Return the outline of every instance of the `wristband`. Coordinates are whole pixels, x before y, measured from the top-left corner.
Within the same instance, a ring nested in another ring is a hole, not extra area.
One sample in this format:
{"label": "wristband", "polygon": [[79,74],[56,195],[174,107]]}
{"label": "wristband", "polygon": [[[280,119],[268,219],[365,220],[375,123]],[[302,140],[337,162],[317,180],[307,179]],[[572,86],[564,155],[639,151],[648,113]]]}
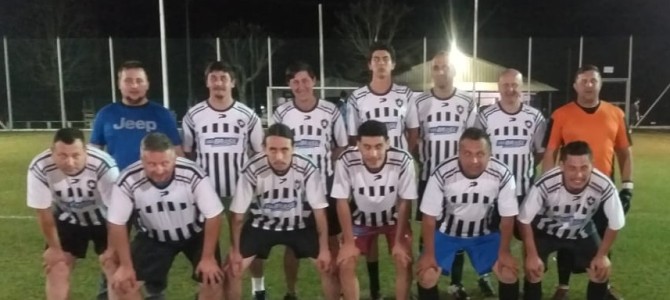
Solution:
{"label": "wristband", "polygon": [[629,182],[622,182],[622,188],[625,189],[633,190],[633,182],[627,181]]}

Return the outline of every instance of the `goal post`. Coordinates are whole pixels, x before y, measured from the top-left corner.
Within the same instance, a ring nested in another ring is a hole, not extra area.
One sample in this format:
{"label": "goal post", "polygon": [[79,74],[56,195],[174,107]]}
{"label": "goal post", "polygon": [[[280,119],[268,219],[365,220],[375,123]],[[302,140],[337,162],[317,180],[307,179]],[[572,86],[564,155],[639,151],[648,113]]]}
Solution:
{"label": "goal post", "polygon": [[[261,108],[262,112],[261,118],[267,126],[273,125],[272,116],[277,106],[281,105],[284,101],[292,101],[293,95],[289,86],[268,86],[266,89],[266,105]],[[320,99],[321,91],[322,89],[324,91],[325,99],[322,99],[333,103],[337,103],[341,97],[348,98],[351,93],[361,87],[335,87],[331,86],[321,87],[315,86],[313,89],[316,97]]]}

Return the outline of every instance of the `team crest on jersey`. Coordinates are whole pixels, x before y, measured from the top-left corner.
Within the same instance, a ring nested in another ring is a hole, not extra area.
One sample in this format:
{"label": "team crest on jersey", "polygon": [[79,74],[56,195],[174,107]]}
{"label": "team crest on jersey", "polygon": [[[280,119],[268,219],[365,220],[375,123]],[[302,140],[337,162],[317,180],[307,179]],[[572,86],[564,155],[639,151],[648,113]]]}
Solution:
{"label": "team crest on jersey", "polygon": [[322,129],[326,129],[329,124],[328,120],[326,119],[322,119],[321,122],[321,126],[324,128]]}
{"label": "team crest on jersey", "polygon": [[295,180],[294,185],[294,189],[296,190],[300,190],[301,184],[300,180]]}
{"label": "team crest on jersey", "polygon": [[464,107],[462,105],[458,105],[457,107],[457,111],[460,115],[461,114],[464,112]]}
{"label": "team crest on jersey", "polygon": [[589,196],[587,199],[587,203],[588,205],[592,205],[596,202],[596,198],[592,196]]}
{"label": "team crest on jersey", "polygon": [[238,123],[239,127],[244,128],[246,124],[245,123],[243,120],[239,119],[238,118]]}
{"label": "team crest on jersey", "polygon": [[87,183],[87,187],[91,190],[95,190],[97,186],[97,182],[94,180],[88,180]]}
{"label": "team crest on jersey", "polygon": [[525,122],[525,126],[529,129],[531,128],[533,124],[532,121],[528,120],[526,121]]}
{"label": "team crest on jersey", "polygon": [[398,107],[402,107],[403,103],[403,100],[399,98],[397,100],[396,98],[396,103]]}

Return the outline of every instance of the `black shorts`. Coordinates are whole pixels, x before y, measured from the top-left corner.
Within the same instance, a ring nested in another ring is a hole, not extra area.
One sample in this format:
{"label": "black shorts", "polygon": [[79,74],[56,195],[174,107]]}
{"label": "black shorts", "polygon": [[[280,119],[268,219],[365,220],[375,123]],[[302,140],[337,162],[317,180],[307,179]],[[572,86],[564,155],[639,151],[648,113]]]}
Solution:
{"label": "black shorts", "polygon": [[93,241],[95,254],[101,255],[107,248],[107,230],[106,225],[88,226],[82,226],[57,220],[56,225],[62,249],[77,258],[85,258],[86,256],[89,241]]}
{"label": "black shorts", "polygon": [[426,188],[427,182],[428,181],[420,180],[418,184],[418,196],[416,209],[415,218],[416,221],[421,221],[422,219],[422,212],[420,211],[420,207],[425,190]]}
{"label": "black shorts", "polygon": [[275,231],[256,228],[251,225],[252,221],[248,221],[243,226],[240,239],[240,252],[243,258],[254,256],[261,259],[267,259],[272,248],[277,245],[283,245],[293,250],[297,258],[317,258],[319,251],[319,246],[318,235],[316,229],[312,227],[290,231]]}
{"label": "black shorts", "polygon": [[333,236],[337,235],[341,233],[341,226],[339,222],[337,211],[337,200],[331,197],[330,193],[332,189],[333,181],[333,177],[329,176],[326,181],[326,185],[327,193],[326,198],[328,202],[328,206],[325,211],[327,219],[328,227],[328,235]]}
{"label": "black shorts", "polygon": [[548,235],[544,233],[535,232],[534,237],[538,255],[547,267],[547,261],[550,254],[557,251],[563,251],[569,253],[573,258],[573,273],[584,273],[597,253],[600,245],[600,238],[595,234],[583,239],[563,239]]}
{"label": "black shorts", "polygon": [[[140,281],[144,281],[149,283],[166,282],[169,271],[177,254],[183,253],[190,262],[193,268],[192,278],[196,281],[201,281],[195,270],[201,258],[204,239],[204,233],[202,232],[195,236],[185,241],[179,242],[161,242],[147,236],[145,233],[139,232],[135,237],[131,244],[131,255],[137,278]],[[215,260],[221,265],[220,249],[217,241],[215,252]]]}

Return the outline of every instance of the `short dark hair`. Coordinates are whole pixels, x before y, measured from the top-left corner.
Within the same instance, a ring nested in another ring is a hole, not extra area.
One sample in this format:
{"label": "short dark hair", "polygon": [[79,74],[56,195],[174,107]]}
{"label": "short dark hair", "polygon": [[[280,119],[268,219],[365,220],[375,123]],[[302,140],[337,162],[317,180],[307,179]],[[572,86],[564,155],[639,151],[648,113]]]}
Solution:
{"label": "short dark hair", "polygon": [[389,137],[388,134],[388,130],[386,124],[376,120],[369,120],[362,123],[358,128],[358,140],[365,136],[366,137],[377,137],[381,136],[387,141]]}
{"label": "short dark hair", "polygon": [[370,45],[368,55],[368,62],[372,60],[373,53],[376,51],[387,51],[389,54],[392,61],[395,62],[395,56],[396,54],[394,48],[389,44],[381,42],[375,42]]}
{"label": "short dark hair", "polygon": [[168,136],[162,133],[158,132],[151,132],[144,137],[141,142],[141,150],[144,151],[160,152],[164,152],[174,147],[171,141]]}
{"label": "short dark hair", "polygon": [[285,73],[285,78],[286,82],[288,82],[295,77],[296,74],[302,71],[305,71],[312,79],[316,79],[316,75],[312,67],[307,63],[303,61],[298,61],[291,64],[286,68]]}
{"label": "short dark hair", "polygon": [[489,135],[482,129],[475,127],[470,127],[466,129],[465,129],[460,138],[459,139],[459,143],[466,139],[471,140],[478,141],[482,139],[486,141],[487,146],[490,151],[491,149],[491,143]]}
{"label": "short dark hair", "polygon": [[73,144],[77,140],[81,140],[82,144],[86,143],[84,135],[82,131],[76,128],[60,128],[55,134],[53,139],[53,143],[60,142],[69,145]]}
{"label": "short dark hair", "polygon": [[120,76],[121,72],[125,70],[132,69],[141,69],[145,71],[146,74],[146,71],[144,65],[141,61],[137,60],[129,60],[122,63],[121,63],[117,71],[117,75]]}
{"label": "short dark hair", "polygon": [[264,143],[267,138],[271,136],[274,136],[286,138],[290,140],[292,146],[294,143],[294,133],[292,129],[286,125],[282,123],[275,123],[268,128],[264,139]]}
{"label": "short dark hair", "polygon": [[587,72],[592,71],[596,73],[600,76],[602,76],[598,67],[594,65],[588,64],[580,67],[577,71],[575,75],[575,80],[576,80],[578,76],[582,74]]}
{"label": "short dark hair", "polygon": [[216,71],[220,71],[229,74],[232,80],[235,80],[236,76],[234,67],[230,64],[226,62],[222,61],[215,61],[210,63],[209,63],[205,69],[204,75],[205,77],[205,81],[207,81],[207,79],[208,75]]}
{"label": "short dark hair", "polygon": [[568,155],[575,156],[588,155],[589,159],[593,158],[592,157],[592,152],[587,142],[581,141],[573,141],[563,146],[560,152],[560,156],[559,158],[561,162],[564,162],[567,158]]}

